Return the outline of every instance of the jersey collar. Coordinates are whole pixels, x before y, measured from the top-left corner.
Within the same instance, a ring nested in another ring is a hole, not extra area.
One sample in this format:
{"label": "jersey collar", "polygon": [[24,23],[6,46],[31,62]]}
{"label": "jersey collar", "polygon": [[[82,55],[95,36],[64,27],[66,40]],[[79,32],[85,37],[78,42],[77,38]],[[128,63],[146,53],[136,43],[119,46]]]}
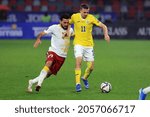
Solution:
{"label": "jersey collar", "polygon": [[82,17],[80,12],[79,15],[80,13],[80,18],[83,20],[86,20],[88,16],[87,14],[87,17],[85,19],[83,18]]}

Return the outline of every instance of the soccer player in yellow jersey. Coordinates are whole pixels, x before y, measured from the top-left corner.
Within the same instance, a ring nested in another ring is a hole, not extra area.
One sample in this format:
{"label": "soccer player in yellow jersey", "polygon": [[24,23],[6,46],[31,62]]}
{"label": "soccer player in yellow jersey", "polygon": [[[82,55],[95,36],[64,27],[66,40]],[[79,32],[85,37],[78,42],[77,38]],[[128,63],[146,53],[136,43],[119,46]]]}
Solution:
{"label": "soccer player in yellow jersey", "polygon": [[[74,30],[75,34],[74,41],[74,53],[76,60],[75,68],[75,72],[76,90],[78,92],[82,91],[81,90],[80,78],[81,78],[84,84],[85,88],[88,89],[89,87],[88,78],[92,71],[94,67],[94,57],[93,46],[94,46],[93,42],[92,31],[93,25],[95,25],[101,28],[103,28],[102,29],[104,33],[104,37],[107,42],[111,41],[110,40],[110,36],[109,38],[107,26],[95,18],[93,15],[89,14],[89,10],[90,10],[89,6],[86,4],[81,4],[80,9],[80,13],[77,13],[72,15],[70,20],[70,24],[74,24]],[[81,77],[81,67],[82,59],[87,62],[87,67],[83,76]]]}

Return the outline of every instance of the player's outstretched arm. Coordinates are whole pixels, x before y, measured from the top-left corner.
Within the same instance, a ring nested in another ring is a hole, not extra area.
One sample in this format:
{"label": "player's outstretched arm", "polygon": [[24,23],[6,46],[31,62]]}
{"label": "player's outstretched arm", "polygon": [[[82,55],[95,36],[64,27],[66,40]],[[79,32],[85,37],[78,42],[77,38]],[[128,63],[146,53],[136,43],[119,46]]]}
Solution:
{"label": "player's outstretched arm", "polygon": [[101,23],[99,27],[103,29],[104,35],[105,40],[109,43],[110,41],[110,37],[108,33],[108,29],[106,25],[102,23]]}
{"label": "player's outstretched arm", "polygon": [[42,33],[39,33],[36,40],[34,44],[34,48],[37,48],[40,43],[41,45],[41,37],[47,34],[44,32],[40,32]]}
{"label": "player's outstretched arm", "polygon": [[70,33],[71,24],[70,26],[69,24],[67,29],[65,34],[64,32],[63,38],[66,37],[70,37],[71,36]]}

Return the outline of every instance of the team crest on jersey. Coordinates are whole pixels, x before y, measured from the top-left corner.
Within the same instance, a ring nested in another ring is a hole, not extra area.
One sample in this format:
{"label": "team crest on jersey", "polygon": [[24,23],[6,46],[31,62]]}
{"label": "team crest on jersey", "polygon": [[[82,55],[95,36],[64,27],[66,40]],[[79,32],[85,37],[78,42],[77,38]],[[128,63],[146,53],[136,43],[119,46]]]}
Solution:
{"label": "team crest on jersey", "polygon": [[86,20],[86,23],[89,24],[91,22],[88,20]]}

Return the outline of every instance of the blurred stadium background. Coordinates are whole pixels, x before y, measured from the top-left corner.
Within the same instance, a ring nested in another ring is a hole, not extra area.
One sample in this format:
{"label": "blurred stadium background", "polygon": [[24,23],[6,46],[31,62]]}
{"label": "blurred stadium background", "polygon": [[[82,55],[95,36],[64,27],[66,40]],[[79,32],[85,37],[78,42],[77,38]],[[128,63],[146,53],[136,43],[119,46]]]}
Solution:
{"label": "blurred stadium background", "polygon": [[[12,38],[16,39],[28,39],[35,38],[39,32],[49,25],[59,22],[59,14],[63,12],[68,12],[71,14],[79,11],[79,7],[81,3],[86,3],[90,4],[91,10],[90,12],[96,16],[99,20],[105,23],[109,26],[109,34],[110,34],[112,38],[119,39],[149,39],[150,33],[150,22],[149,24],[150,16],[150,0],[0,0],[0,39]],[[102,33],[100,29],[94,28],[93,33],[95,37],[99,37]],[[45,23],[42,18],[45,13],[49,16],[48,23]]]}

